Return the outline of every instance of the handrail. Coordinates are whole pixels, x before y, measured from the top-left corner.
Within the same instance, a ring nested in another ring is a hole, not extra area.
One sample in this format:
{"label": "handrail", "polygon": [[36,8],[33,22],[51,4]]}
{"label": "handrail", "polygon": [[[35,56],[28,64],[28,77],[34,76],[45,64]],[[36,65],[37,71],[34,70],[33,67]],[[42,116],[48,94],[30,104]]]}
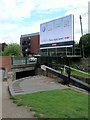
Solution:
{"label": "handrail", "polygon": [[[66,84],[68,79],[68,75],[63,74],[56,70],[47,66],[43,65],[41,65],[41,69],[45,71],[46,71],[47,75],[48,73],[49,72],[57,76],[58,77],[62,78],[65,84]],[[70,77],[70,82],[75,84],[76,83],[79,85],[76,85],[90,92],[90,85],[88,85],[88,84],[84,82],[79,80],[79,79],[72,77]]]}
{"label": "handrail", "polygon": [[32,57],[24,57],[20,56],[22,57],[12,57],[12,65],[25,65],[29,64],[33,62],[36,62],[34,61],[30,62],[30,60],[28,60]]}
{"label": "handrail", "polygon": [[89,75],[89,74],[83,71],[70,67],[66,65],[64,65],[64,70],[65,68],[65,67],[70,68],[72,70],[74,70],[85,74]]}

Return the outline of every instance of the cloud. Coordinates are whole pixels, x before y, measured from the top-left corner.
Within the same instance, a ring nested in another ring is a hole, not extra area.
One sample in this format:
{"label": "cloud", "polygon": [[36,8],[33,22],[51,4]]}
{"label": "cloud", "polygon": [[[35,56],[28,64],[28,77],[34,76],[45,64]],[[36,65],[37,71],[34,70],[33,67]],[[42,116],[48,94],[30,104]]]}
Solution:
{"label": "cloud", "polygon": [[59,8],[60,9],[61,7],[61,9],[66,7],[68,5],[68,1],[64,0],[63,1],[59,0],[55,1],[56,0],[37,0],[37,6],[38,10],[44,11],[49,9],[53,9],[51,10]]}
{"label": "cloud", "polygon": [[[83,29],[84,33],[87,33],[88,23],[87,24],[88,19],[87,15],[88,9],[88,0],[68,0],[62,0],[64,1],[58,0],[0,0],[0,42],[7,42],[5,43],[15,42],[19,43],[20,39],[20,36],[23,34],[27,34],[37,32],[41,31],[40,30],[40,24],[50,20],[53,19],[65,16],[65,15],[74,14],[75,20],[75,40],[78,41],[81,35],[80,30],[80,24],[79,15],[83,15],[82,16]],[[36,17],[36,18],[33,22],[33,14],[34,12],[34,17]],[[58,13],[58,15],[54,17],[55,12],[56,13]],[[26,19],[27,20],[28,18],[28,23],[27,23]],[[47,16],[51,15],[48,18]],[[52,16],[53,14],[53,17],[51,17]],[[37,18],[38,15],[38,20]],[[45,16],[46,15],[46,18]]]}
{"label": "cloud", "polygon": [[18,43],[19,45],[20,41],[19,40],[20,36],[21,35],[17,34],[17,32],[10,32],[5,34],[3,33],[1,34],[0,32],[0,43],[4,43],[2,42],[9,43]]}
{"label": "cloud", "polygon": [[[9,43],[12,43],[10,42],[14,43],[18,43],[19,45],[20,41],[20,36],[24,34],[28,34],[33,33],[40,31],[40,21],[36,22],[32,22],[34,23],[30,24],[27,26],[22,25],[8,24],[5,26],[3,28],[2,26],[3,30],[0,34],[0,43],[2,43],[4,39],[4,42]],[[6,30],[6,34],[5,32]]]}
{"label": "cloud", "polygon": [[18,27],[18,25],[17,24],[13,24],[7,23],[8,24],[4,23],[6,24],[0,24],[0,29],[1,27],[2,32],[8,31],[12,30],[10,31],[17,29]]}
{"label": "cloud", "polygon": [[16,20],[22,19],[31,15],[31,13],[33,10],[35,6],[32,1],[33,0],[0,0],[0,20],[1,22],[5,21],[4,22],[13,20],[17,21]]}
{"label": "cloud", "polygon": [[88,1],[90,0],[82,0],[82,2],[79,0],[76,1],[72,0],[61,0],[63,1],[59,0],[55,1],[57,0],[35,0],[36,2],[35,1],[36,7],[36,8],[39,12],[39,9],[42,13],[43,12],[50,10],[53,10],[51,11],[56,10],[60,10],[58,11],[62,10],[66,10],[67,11],[72,9],[72,10],[78,7],[84,8],[88,6]]}
{"label": "cloud", "polygon": [[[73,12],[74,18],[74,30],[75,36],[74,34],[75,38],[74,36],[75,41],[79,42],[79,40],[81,36],[81,32],[80,19],[80,14],[82,17],[82,22],[83,34],[89,33],[88,32],[88,0],[84,1],[86,0],[82,0],[82,2],[78,0],[76,3],[77,4],[72,5],[73,7],[72,8],[68,8],[65,14],[65,15],[72,14]],[[73,2],[75,2],[74,0]]]}
{"label": "cloud", "polygon": [[86,7],[87,7],[88,0],[82,0],[82,3],[80,0],[76,1],[70,0],[62,0],[64,1],[59,0],[55,1],[56,0],[0,0],[0,21],[11,20],[16,20],[14,21],[21,19],[25,19],[23,18],[30,17],[32,13],[32,12],[39,11],[41,11],[42,14],[44,10],[44,12],[50,10],[50,12],[54,10],[54,11],[57,10],[65,10],[67,11],[72,10],[72,13],[74,9],[75,11],[75,8],[81,6],[82,9]]}

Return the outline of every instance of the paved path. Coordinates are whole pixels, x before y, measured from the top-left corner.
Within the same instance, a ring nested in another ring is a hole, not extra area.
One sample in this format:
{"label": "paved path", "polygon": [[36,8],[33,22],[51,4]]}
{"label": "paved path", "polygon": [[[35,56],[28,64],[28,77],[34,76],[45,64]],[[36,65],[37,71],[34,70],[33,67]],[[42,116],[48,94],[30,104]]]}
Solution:
{"label": "paved path", "polygon": [[0,82],[0,120],[1,120],[2,112],[2,89],[1,80]]}
{"label": "paved path", "polygon": [[34,93],[32,92],[44,91],[58,89],[67,89],[68,87],[64,85],[59,84],[57,81],[57,80],[47,77],[43,76],[36,75],[38,76],[33,76],[25,78],[20,79],[13,82],[9,85],[10,92],[12,96],[19,94]]}
{"label": "paved path", "polygon": [[[9,84],[10,84],[9,87],[12,94],[13,95],[22,94],[35,92],[39,91],[43,91],[57,89],[65,89],[69,87],[65,86],[64,86],[55,82],[55,79],[48,78],[48,77],[41,76],[37,75],[39,76],[33,76],[16,80],[10,83],[10,81]],[[2,95],[3,93],[2,100],[2,117],[5,118],[32,118],[36,119],[33,117],[33,113],[29,110],[29,108],[21,106],[20,107],[16,106],[17,105],[13,103],[11,99],[10,101],[10,96],[8,90],[8,82],[3,82],[2,89]]]}
{"label": "paved path", "polygon": [[33,113],[32,113],[29,108],[21,106],[20,107],[16,106],[17,105],[13,103],[11,99],[10,101],[10,96],[8,90],[8,84],[11,84],[9,85],[11,92],[11,94],[14,95],[20,94],[31,93],[39,91],[43,91],[57,89],[67,89],[68,87],[57,83],[55,79],[53,79],[43,76],[41,76],[37,75],[39,76],[33,76],[16,80],[13,82],[7,81],[9,82],[3,82],[2,87],[2,96],[3,94],[2,99],[2,117],[5,118],[32,118],[36,119],[33,117]]}
{"label": "paved path", "polygon": [[2,92],[3,96],[2,97],[2,118],[33,118],[33,114],[32,113],[29,109],[29,108],[24,107],[20,106],[21,107],[16,106],[12,101],[11,99],[10,101],[10,97],[7,89],[7,82],[3,82],[3,86],[1,87],[3,87]]}

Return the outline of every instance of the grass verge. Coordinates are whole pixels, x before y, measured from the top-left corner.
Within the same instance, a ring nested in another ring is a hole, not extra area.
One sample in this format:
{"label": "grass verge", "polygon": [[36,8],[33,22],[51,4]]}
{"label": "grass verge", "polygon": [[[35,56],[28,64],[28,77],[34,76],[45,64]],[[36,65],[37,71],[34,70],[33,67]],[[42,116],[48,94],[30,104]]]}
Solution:
{"label": "grass verge", "polygon": [[71,75],[75,75],[80,76],[84,78],[89,78],[90,76],[90,74],[86,72],[83,73],[82,71],[82,73],[77,71],[72,70],[71,73]]}
{"label": "grass verge", "polygon": [[42,118],[88,118],[88,95],[82,93],[69,89],[65,90],[54,90],[42,92],[38,92],[30,94],[20,95],[16,95],[18,96],[12,97],[12,98],[14,102],[14,103],[25,106],[32,107],[32,110],[35,111],[36,114],[35,115],[36,117],[40,118],[44,117]]}

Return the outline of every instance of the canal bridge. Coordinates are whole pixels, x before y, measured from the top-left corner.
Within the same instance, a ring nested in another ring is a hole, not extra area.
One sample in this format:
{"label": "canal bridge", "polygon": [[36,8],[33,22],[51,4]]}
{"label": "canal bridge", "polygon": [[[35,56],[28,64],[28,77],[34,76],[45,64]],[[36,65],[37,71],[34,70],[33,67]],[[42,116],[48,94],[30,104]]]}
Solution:
{"label": "canal bridge", "polygon": [[36,64],[37,63],[37,59],[33,59],[35,58],[31,59],[31,57],[17,57],[15,58],[16,57],[12,58],[12,69],[11,67],[12,71],[13,80],[16,79],[18,79],[24,77],[31,76],[35,74]]}

